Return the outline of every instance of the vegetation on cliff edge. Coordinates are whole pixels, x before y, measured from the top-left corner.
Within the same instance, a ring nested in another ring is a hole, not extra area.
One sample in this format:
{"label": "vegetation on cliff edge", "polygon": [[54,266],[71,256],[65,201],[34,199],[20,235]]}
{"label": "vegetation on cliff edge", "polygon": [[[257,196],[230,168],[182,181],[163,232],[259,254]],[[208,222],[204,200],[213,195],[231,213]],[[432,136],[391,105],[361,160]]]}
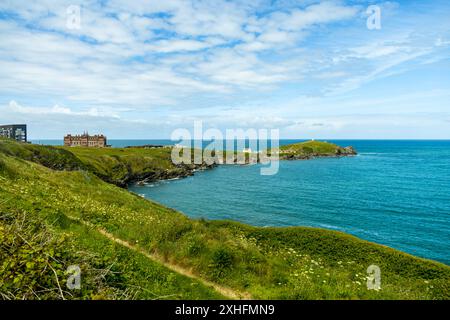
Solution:
{"label": "vegetation on cliff edge", "polygon": [[280,159],[306,159],[316,157],[330,157],[347,156],[356,155],[356,151],[351,147],[342,147],[335,144],[323,141],[318,141],[313,140],[282,146],[279,149]]}
{"label": "vegetation on cliff edge", "polygon": [[[64,298],[177,298],[208,299],[222,296],[204,284],[169,270],[139,253],[112,242],[97,231],[104,230],[169,264],[188,270],[198,277],[249,295],[253,298],[272,299],[450,299],[450,267],[436,262],[418,258],[390,248],[368,242],[340,232],[304,227],[280,228],[259,228],[228,221],[193,220],[177,212],[105,182],[88,170],[60,171],[43,167],[38,160],[34,163],[7,152],[0,141],[0,223],[1,250],[0,289],[3,298],[62,298],[60,290],[67,277],[64,272],[67,265],[81,265],[83,276],[81,291],[70,292],[64,287]],[[377,264],[382,271],[382,288],[378,292],[366,288],[367,266]],[[49,153],[58,152],[56,148],[47,148]]]}

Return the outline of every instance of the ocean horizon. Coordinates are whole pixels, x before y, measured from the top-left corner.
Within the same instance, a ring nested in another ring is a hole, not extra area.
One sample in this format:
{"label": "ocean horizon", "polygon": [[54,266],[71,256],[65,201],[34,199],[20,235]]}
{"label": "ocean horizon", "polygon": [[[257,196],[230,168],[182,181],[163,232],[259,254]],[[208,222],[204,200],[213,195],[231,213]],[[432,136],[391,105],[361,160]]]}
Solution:
{"label": "ocean horizon", "polygon": [[[132,146],[141,146],[149,144],[154,145],[174,145],[180,142],[179,141],[168,139],[108,139],[107,141],[110,146],[118,148]],[[336,139],[330,138],[332,139],[314,139],[320,141],[325,141],[342,144],[343,142],[360,141],[450,141],[450,139]],[[64,145],[63,139],[29,139],[29,142],[36,144],[47,145],[60,146]],[[300,138],[296,139],[280,139],[279,142],[280,146],[294,143],[299,142],[311,140],[310,138]],[[204,141],[204,145],[210,144],[210,141]],[[248,138],[246,141],[248,142]]]}

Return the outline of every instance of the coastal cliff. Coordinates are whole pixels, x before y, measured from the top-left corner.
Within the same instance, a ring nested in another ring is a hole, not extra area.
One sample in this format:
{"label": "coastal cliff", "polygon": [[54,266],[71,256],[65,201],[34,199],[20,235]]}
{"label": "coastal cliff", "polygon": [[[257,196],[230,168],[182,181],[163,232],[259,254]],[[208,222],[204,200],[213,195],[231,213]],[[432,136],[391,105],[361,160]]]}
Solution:
{"label": "coastal cliff", "polygon": [[279,156],[281,160],[304,160],[316,158],[331,157],[339,157],[352,156],[357,155],[356,150],[351,146],[346,147],[342,147],[332,143],[312,140],[310,141],[303,142],[282,146],[279,149]]}
{"label": "coastal cliff", "polygon": [[[12,156],[17,156],[25,160],[32,161],[56,170],[82,170],[90,172],[107,182],[125,188],[129,185],[135,183],[143,184],[161,180],[187,177],[193,175],[196,171],[207,170],[215,167],[221,163],[208,164],[204,162],[200,164],[173,164],[171,157],[172,148],[168,146],[164,147],[137,147],[115,148],[56,147],[27,144],[20,145],[4,139],[0,145],[0,151]],[[305,160],[324,157],[340,157],[356,155],[356,151],[351,147],[341,147],[331,143],[316,141],[308,141],[280,147],[278,153],[280,160]],[[237,163],[237,153],[234,152],[235,159],[233,163]],[[269,154],[274,151],[268,150]],[[249,155],[247,154],[247,163]],[[258,162],[260,159],[258,153]]]}
{"label": "coastal cliff", "polygon": [[[59,148],[28,145],[0,139],[0,274],[1,295],[7,299],[182,299],[252,298],[257,299],[450,299],[450,267],[440,263],[420,258],[339,232],[307,227],[273,228],[261,228],[230,221],[214,221],[190,219],[181,213],[140,197],[101,179],[99,174],[113,173],[118,160],[125,161],[136,170],[143,172],[153,166],[154,170],[166,169],[166,156],[156,152],[141,154],[134,150],[129,155],[119,150],[72,149],[61,152]],[[67,266],[78,265],[83,270],[81,291],[69,291],[61,286],[67,279]],[[367,269],[372,264],[380,267],[382,274],[381,290],[368,290],[366,285]],[[142,168],[135,162],[144,156],[147,163]],[[123,153],[119,160],[114,156]]]}

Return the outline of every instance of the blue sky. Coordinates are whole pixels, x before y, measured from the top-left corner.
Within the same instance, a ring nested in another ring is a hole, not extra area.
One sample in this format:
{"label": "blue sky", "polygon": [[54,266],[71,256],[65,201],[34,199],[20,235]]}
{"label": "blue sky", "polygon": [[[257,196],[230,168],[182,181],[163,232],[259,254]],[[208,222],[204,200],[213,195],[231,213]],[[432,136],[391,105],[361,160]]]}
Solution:
{"label": "blue sky", "polygon": [[[30,139],[61,138],[65,134],[85,131],[105,133],[109,138],[168,138],[173,130],[179,128],[192,128],[194,120],[203,120],[205,128],[279,128],[282,138],[368,139],[387,138],[433,138],[450,139],[450,3],[446,1],[258,1],[206,1],[184,0],[150,1],[10,1],[0,0],[0,123],[28,123]],[[377,5],[381,11],[381,30],[367,29],[367,7]],[[80,28],[67,28],[67,8],[73,4],[81,7]]]}

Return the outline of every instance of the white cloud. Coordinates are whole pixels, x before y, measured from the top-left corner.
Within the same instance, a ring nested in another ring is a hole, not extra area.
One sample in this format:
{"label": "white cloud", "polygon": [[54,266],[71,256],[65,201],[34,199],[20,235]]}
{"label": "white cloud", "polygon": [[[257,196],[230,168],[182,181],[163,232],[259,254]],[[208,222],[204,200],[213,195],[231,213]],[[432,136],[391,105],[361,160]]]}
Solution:
{"label": "white cloud", "polygon": [[114,118],[118,119],[120,118],[114,111],[96,108],[90,108],[85,111],[74,111],[69,108],[56,105],[50,108],[44,107],[35,107],[23,106],[19,104],[15,101],[10,101],[9,106],[9,112],[17,113],[21,114],[42,115],[54,115],[77,116],[102,117],[103,118]]}
{"label": "white cloud", "polygon": [[[156,2],[130,5],[127,1],[116,1],[100,6],[96,1],[88,1],[81,4],[81,30],[70,30],[66,28],[66,8],[72,3],[65,1],[56,3],[47,1],[26,5],[7,0],[0,6],[3,10],[17,14],[25,20],[32,21],[39,31],[25,27],[22,23],[9,20],[0,20],[0,27],[5,33],[0,46],[4,53],[0,57],[4,77],[0,84],[11,91],[21,91],[25,88],[35,91],[56,92],[72,100],[95,104],[113,103],[117,104],[130,103],[139,107],[175,103],[186,95],[208,92],[224,93],[239,85],[251,86],[280,83],[293,77],[282,73],[287,69],[274,66],[255,55],[244,53],[293,46],[299,39],[302,30],[308,26],[351,17],[357,9],[329,2],[314,5],[290,13],[276,12],[264,18],[256,18],[254,11],[258,4],[221,1],[180,1]],[[177,53],[177,57],[168,57],[173,64],[161,68],[167,57],[159,57],[154,54]],[[161,30],[173,35],[167,39],[159,39],[154,30]],[[194,62],[183,65],[187,55],[193,52],[197,55]],[[258,36],[251,32],[251,21],[262,30]],[[97,42],[91,43],[79,40],[80,35]],[[225,48],[211,49],[224,44]],[[162,12],[167,16],[156,15]]]}
{"label": "white cloud", "polygon": [[[428,63],[441,60],[432,55],[438,49],[445,58],[449,36],[445,24],[439,31],[427,33],[411,29],[401,32],[381,31],[377,33],[366,33],[365,20],[363,2],[347,4],[343,1],[246,1],[208,0],[135,1],[115,0],[101,3],[93,0],[81,1],[81,30],[69,30],[66,26],[66,9],[73,1],[55,1],[43,0],[31,2],[5,0],[0,2],[0,11],[4,13],[0,19],[0,102],[37,100],[33,105],[55,105],[47,108],[24,107],[16,104],[7,111],[30,116],[62,116],[125,119],[124,112],[148,118],[150,112],[161,112],[165,116],[174,110],[186,110],[186,116],[192,115],[196,108],[213,107],[231,101],[233,106],[248,106],[248,101],[257,98],[263,100],[282,99],[285,92],[293,96],[303,96],[307,90],[324,98],[324,93],[338,96],[360,88],[369,82],[409,69],[401,66],[422,59]],[[220,114],[224,121],[253,122],[272,124],[271,120],[285,123],[267,108],[257,117],[246,115],[239,118],[227,113]],[[383,4],[384,17],[394,17],[398,6]],[[314,117],[311,121],[311,127],[315,123],[324,123]],[[265,102],[277,110],[276,102]]]}

